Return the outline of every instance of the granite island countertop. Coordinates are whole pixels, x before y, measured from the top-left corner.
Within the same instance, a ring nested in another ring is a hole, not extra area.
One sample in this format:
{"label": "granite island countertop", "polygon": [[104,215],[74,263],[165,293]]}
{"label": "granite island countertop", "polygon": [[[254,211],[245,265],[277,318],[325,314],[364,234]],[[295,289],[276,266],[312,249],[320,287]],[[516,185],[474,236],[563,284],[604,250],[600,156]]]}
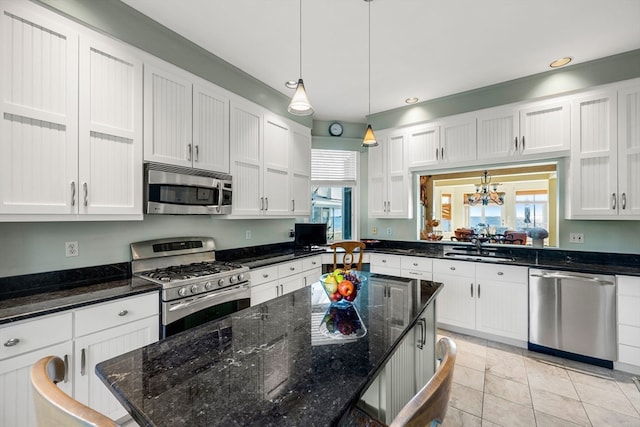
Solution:
{"label": "granite island countertop", "polygon": [[[332,338],[321,332],[320,325],[336,307],[330,303],[320,284],[310,286],[206,324],[98,364],[95,371],[141,426],[231,426],[236,425],[321,426],[336,425],[349,410],[382,367],[404,335],[391,338],[391,334],[377,328],[369,328],[364,335],[358,325],[344,325],[341,330],[361,332]],[[421,312],[433,301],[443,285],[425,281],[419,282],[372,274],[367,286],[363,286],[353,305],[362,324],[391,322],[384,306],[374,303],[369,291],[372,280],[378,284],[401,280],[410,285],[409,316],[403,331],[408,331],[416,322]]]}

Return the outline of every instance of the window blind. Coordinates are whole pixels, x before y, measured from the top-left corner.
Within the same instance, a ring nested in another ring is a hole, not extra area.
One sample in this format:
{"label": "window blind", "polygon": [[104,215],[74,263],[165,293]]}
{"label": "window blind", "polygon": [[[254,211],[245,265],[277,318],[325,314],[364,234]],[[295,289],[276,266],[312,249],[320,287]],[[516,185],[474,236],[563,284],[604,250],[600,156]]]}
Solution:
{"label": "window blind", "polygon": [[356,157],[359,152],[353,151],[334,150],[324,149],[312,149],[312,166],[311,181],[329,182],[356,183],[358,174]]}

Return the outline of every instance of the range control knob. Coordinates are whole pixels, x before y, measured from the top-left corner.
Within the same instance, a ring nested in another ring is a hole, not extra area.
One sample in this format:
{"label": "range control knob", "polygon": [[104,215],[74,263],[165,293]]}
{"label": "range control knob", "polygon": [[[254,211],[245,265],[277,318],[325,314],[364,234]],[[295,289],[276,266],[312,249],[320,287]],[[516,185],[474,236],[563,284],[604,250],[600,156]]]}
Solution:
{"label": "range control knob", "polygon": [[237,277],[239,282],[244,281],[245,279],[245,275],[243,273],[239,273]]}
{"label": "range control knob", "polygon": [[206,290],[210,290],[213,286],[213,284],[209,281],[208,280],[205,284],[205,288]]}
{"label": "range control knob", "polygon": [[181,296],[185,296],[187,294],[187,290],[186,287],[182,287],[178,290],[178,294]]}
{"label": "range control knob", "polygon": [[217,283],[218,283],[219,288],[220,287],[223,286],[225,282],[223,278],[220,278]]}
{"label": "range control knob", "polygon": [[196,285],[192,285],[190,288],[191,293],[194,294],[198,292],[199,290],[198,286]]}
{"label": "range control knob", "polygon": [[232,276],[229,277],[230,284],[231,283],[235,283],[237,280],[237,276],[232,275]]}

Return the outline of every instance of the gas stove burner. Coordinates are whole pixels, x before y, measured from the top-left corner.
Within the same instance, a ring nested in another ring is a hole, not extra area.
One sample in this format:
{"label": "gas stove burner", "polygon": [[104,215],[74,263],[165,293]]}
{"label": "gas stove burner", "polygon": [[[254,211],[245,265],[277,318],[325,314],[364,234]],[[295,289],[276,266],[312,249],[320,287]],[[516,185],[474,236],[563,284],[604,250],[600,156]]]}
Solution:
{"label": "gas stove burner", "polygon": [[143,273],[142,276],[157,280],[164,282],[168,282],[182,280],[188,280],[193,278],[210,276],[226,272],[230,272],[236,269],[242,269],[242,266],[238,264],[222,262],[198,262],[190,264],[171,266],[157,269]]}

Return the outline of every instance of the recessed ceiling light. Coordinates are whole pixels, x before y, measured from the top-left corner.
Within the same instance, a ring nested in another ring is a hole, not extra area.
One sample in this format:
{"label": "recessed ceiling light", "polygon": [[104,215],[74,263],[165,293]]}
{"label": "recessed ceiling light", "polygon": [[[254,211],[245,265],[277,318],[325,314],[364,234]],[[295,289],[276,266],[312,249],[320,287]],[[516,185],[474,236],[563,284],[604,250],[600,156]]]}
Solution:
{"label": "recessed ceiling light", "polygon": [[552,62],[548,65],[552,68],[558,68],[564,66],[568,64],[572,61],[573,57],[563,57]]}
{"label": "recessed ceiling light", "polygon": [[406,99],[405,98],[405,103],[410,104],[414,104],[418,102],[420,100],[416,97],[410,97]]}
{"label": "recessed ceiling light", "polygon": [[298,81],[296,80],[290,80],[285,83],[285,86],[290,89],[296,89],[297,87]]}

